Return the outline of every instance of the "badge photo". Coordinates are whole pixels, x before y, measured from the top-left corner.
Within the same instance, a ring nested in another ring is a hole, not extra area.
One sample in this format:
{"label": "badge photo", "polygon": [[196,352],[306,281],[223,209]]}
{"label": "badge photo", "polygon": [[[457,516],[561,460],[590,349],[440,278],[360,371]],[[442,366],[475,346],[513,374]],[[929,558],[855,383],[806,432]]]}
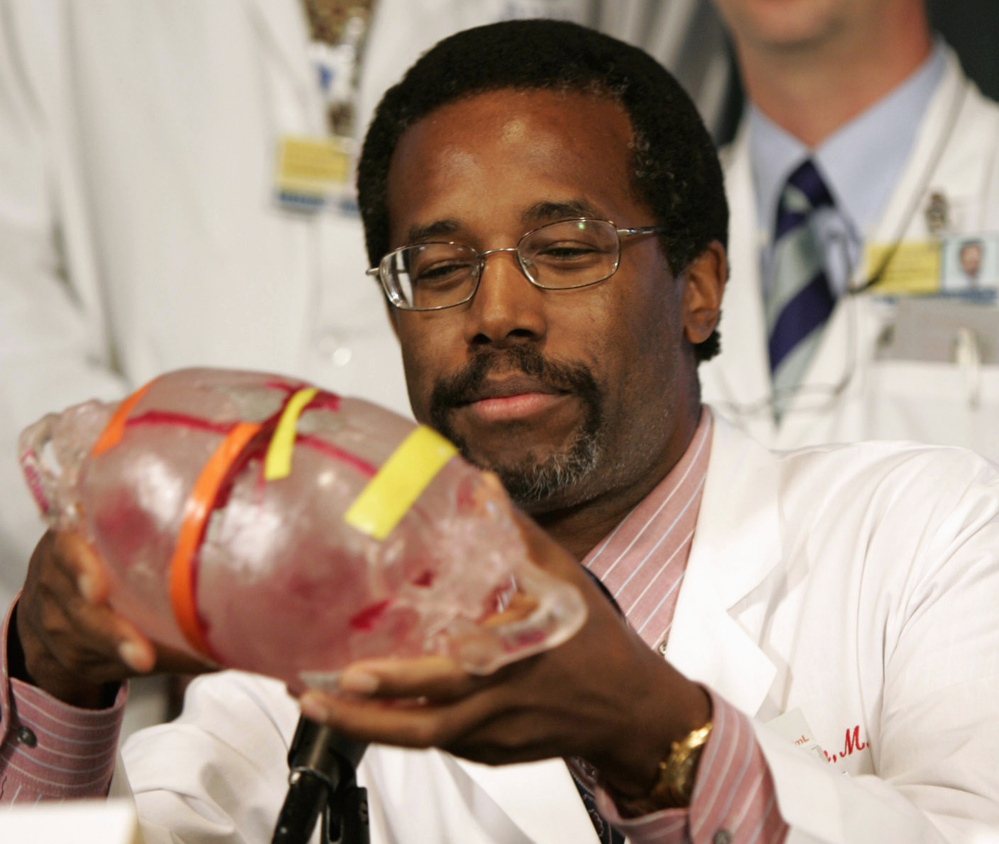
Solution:
{"label": "badge photo", "polygon": [[956,294],[973,294],[979,291],[989,291],[994,293],[999,286],[999,233],[961,235],[947,238],[943,244],[941,287],[942,292]]}

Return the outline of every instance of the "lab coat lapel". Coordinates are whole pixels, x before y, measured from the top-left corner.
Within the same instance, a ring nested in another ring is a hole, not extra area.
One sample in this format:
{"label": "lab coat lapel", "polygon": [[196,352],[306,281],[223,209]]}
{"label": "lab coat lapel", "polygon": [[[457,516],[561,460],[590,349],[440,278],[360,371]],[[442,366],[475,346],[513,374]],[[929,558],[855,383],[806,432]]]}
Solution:
{"label": "lab coat lapel", "polygon": [[598,844],[595,830],[564,761],[558,758],[525,765],[488,766],[455,759],[461,768],[525,835],[526,842],[563,841]]}
{"label": "lab coat lapel", "polygon": [[[921,122],[917,140],[904,171],[875,230],[869,234],[872,242],[891,243],[901,235],[908,239],[922,239],[928,236],[925,211],[929,193],[947,185],[945,197],[948,201],[975,195],[981,191],[979,166],[969,165],[969,157],[954,153],[959,146],[977,140],[974,133],[959,125],[960,119],[955,109],[959,106],[961,115],[968,111],[971,94],[965,95],[969,84],[953,51],[947,47],[945,74]],[[934,168],[934,157],[940,153],[940,143],[947,143],[938,167]],[[861,267],[853,280],[855,285],[863,281],[862,275],[867,268]],[[922,196],[917,195],[928,175],[929,179]]]}
{"label": "lab coat lapel", "polygon": [[689,560],[678,599],[665,657],[688,678],[704,683],[742,711],[754,716],[763,702],[775,676],[777,668],[756,644],[761,631],[746,628],[729,613],[733,606],[759,586],[782,558],[777,499],[778,470],[774,455],[716,416],[709,466]]}
{"label": "lab coat lapel", "polygon": [[[720,329],[722,348],[739,355],[740,363],[737,374],[730,369],[704,364],[704,377],[710,381],[712,401],[724,413],[733,412],[745,422],[748,432],[766,442],[773,438],[774,422],[768,403],[771,388],[764,313],[761,294],[759,227],[756,215],[747,132],[745,126],[725,154],[730,157],[730,165],[726,170],[726,192],[731,206],[743,209],[744,215],[739,225],[732,227],[728,248],[730,277],[724,293]],[[761,412],[745,411],[748,406],[759,407]],[[726,319],[727,314],[737,315],[738,319]]]}

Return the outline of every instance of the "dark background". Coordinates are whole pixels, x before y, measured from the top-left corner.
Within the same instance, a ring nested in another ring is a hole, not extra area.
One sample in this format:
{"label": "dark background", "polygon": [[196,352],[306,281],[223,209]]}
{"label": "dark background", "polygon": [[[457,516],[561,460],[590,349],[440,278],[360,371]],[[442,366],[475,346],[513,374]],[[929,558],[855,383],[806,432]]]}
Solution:
{"label": "dark background", "polygon": [[958,52],[966,72],[974,79],[985,94],[999,100],[999,0],[928,0],[927,6],[932,24]]}

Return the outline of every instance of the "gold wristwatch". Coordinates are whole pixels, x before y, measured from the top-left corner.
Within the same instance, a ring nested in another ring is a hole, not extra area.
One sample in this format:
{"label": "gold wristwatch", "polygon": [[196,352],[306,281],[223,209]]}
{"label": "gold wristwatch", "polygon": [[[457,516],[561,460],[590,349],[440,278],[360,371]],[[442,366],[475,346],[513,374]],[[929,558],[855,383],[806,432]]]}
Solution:
{"label": "gold wristwatch", "polygon": [[660,762],[656,780],[648,795],[640,798],[626,797],[608,790],[622,817],[635,817],[668,808],[681,808],[689,806],[693,790],[698,760],[712,728],[712,724],[709,720],[705,725],[692,731],[682,739],[672,743],[670,752],[666,759]]}
{"label": "gold wristwatch", "polygon": [[703,746],[707,740],[712,728],[712,722],[708,721],[705,725],[692,731],[681,740],[672,742],[670,755],[659,764],[659,771],[657,779],[650,793],[650,798],[656,803],[671,807],[685,807],[689,805],[693,790],[697,765]]}

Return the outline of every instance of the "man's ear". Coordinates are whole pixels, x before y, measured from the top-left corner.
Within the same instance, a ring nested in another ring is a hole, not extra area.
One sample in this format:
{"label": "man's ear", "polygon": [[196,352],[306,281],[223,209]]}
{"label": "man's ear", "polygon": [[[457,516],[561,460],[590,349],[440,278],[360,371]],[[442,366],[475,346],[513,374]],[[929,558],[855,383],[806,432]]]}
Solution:
{"label": "man's ear", "polygon": [[694,346],[707,340],[715,329],[719,320],[722,297],[728,274],[727,257],[724,247],[717,241],[712,241],[699,256],[692,260],[683,273],[683,326],[686,339]]}

